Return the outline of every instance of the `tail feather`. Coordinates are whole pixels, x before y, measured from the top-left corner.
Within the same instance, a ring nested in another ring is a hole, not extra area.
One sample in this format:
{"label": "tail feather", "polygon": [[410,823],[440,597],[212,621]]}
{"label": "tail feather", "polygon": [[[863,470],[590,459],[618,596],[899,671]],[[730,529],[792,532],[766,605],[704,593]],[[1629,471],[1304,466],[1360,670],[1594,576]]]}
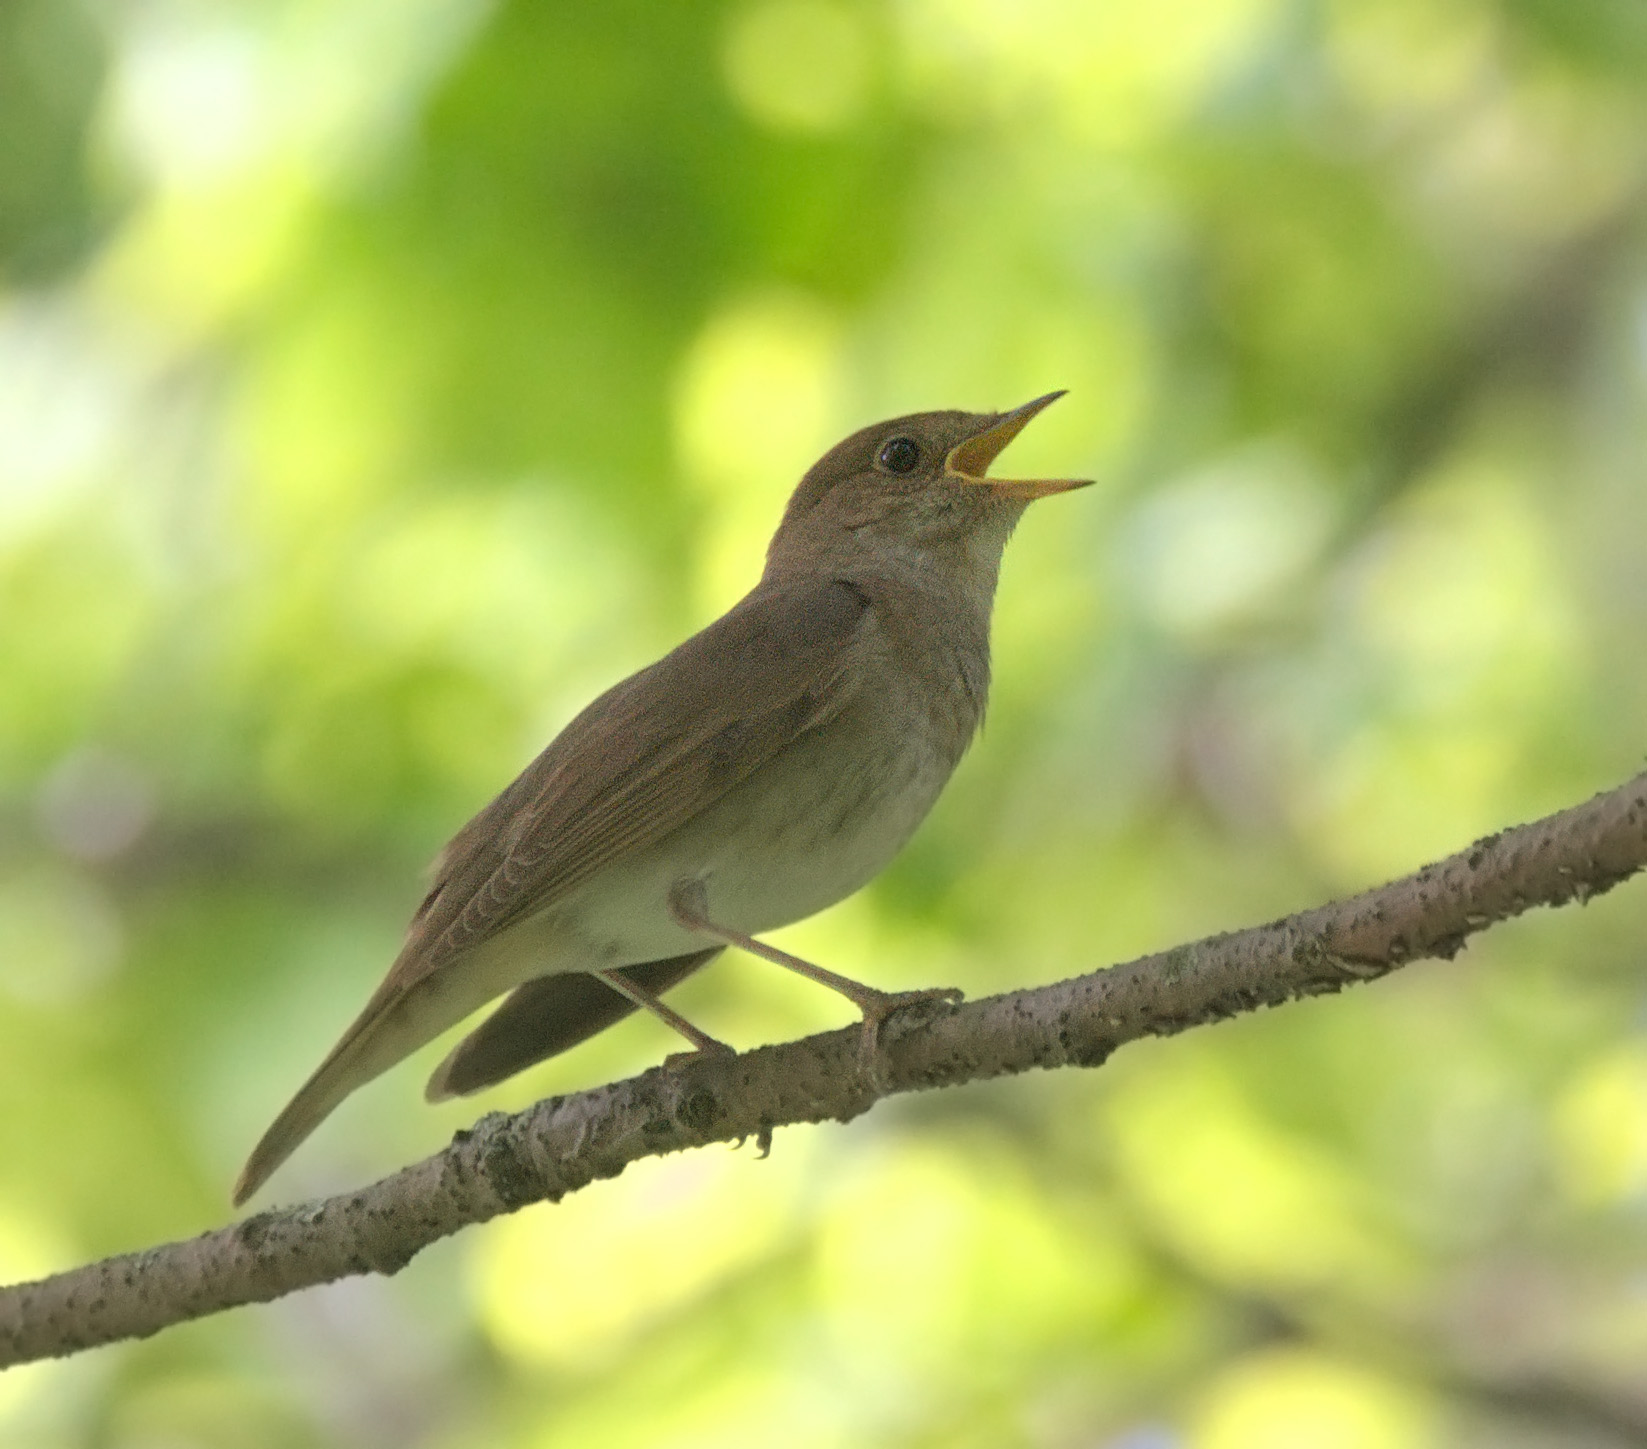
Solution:
{"label": "tail feather", "polygon": [[445,1029],[485,1001],[452,1001],[448,983],[432,976],[404,991],[379,990],[259,1140],[235,1184],[231,1201],[237,1208],[247,1201],[344,1098],[438,1036]]}
{"label": "tail feather", "polygon": [[243,1205],[291,1155],[357,1083],[334,1054],[308,1080],[267,1129],[251,1153],[234,1186],[231,1203],[237,1208]]}
{"label": "tail feather", "polygon": [[[402,991],[386,982],[261,1137],[232,1190],[234,1206],[242,1206],[346,1097],[420,1048],[486,1000],[454,995],[459,982],[437,973]],[[433,1102],[478,1091],[594,1035],[635,1010],[632,1004],[590,975],[574,972],[536,978],[516,988],[502,1005],[443,1061],[427,1084],[426,1097]],[[719,953],[719,946],[694,953],[621,968],[654,995],[665,991]]]}
{"label": "tail feather", "polygon": [[[584,1041],[632,1013],[637,1007],[593,976],[580,972],[538,977],[516,988],[502,1005],[444,1059],[431,1076],[425,1091],[427,1101],[436,1102],[477,1092]],[[620,968],[621,972],[654,995],[666,991],[718,954],[722,948],[717,946],[699,952]]]}

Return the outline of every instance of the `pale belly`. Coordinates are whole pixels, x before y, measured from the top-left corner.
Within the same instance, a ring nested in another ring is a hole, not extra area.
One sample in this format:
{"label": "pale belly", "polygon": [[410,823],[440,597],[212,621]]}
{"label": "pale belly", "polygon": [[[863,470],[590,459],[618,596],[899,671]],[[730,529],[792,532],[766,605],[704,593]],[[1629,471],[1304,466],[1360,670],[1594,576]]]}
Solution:
{"label": "pale belly", "polygon": [[474,962],[492,990],[501,991],[532,977],[559,972],[595,970],[670,957],[701,949],[706,941],[676,924],[667,905],[673,888],[689,880],[704,884],[709,919],[751,935],[811,916],[860,889],[892,860],[931,808],[953,770],[954,756],[929,729],[855,731],[856,750],[843,749],[839,722],[811,735],[735,788],[703,815],[650,849],[607,869],[565,899],[479,949]]}

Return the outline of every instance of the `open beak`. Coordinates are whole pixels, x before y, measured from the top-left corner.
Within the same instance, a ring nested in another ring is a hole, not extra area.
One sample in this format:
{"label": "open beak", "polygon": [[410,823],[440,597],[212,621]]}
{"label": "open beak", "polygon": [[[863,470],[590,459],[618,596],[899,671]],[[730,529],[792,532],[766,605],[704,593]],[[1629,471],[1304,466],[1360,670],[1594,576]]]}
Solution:
{"label": "open beak", "polygon": [[985,487],[997,497],[1020,500],[1031,500],[1091,485],[1091,479],[999,479],[985,476],[989,466],[1032,418],[1064,394],[1063,389],[1045,395],[1001,415],[991,425],[954,447],[945,460],[945,476],[957,482]]}

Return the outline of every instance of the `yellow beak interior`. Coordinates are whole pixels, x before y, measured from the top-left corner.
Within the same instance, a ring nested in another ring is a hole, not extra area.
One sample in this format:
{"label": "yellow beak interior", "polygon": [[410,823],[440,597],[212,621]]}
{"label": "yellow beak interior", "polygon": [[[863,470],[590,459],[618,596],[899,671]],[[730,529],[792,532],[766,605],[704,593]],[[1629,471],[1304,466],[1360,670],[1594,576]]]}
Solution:
{"label": "yellow beak interior", "polygon": [[986,487],[998,497],[1030,500],[1091,485],[1091,479],[1003,479],[986,477],[987,469],[1032,418],[1065,393],[1059,389],[1001,415],[993,424],[954,447],[946,457],[945,475],[957,482]]}

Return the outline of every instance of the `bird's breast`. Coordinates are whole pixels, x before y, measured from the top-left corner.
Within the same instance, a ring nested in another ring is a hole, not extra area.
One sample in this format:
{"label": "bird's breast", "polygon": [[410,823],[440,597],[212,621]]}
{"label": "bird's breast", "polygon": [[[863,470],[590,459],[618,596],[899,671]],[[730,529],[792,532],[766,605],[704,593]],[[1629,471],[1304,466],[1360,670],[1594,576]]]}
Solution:
{"label": "bird's breast", "polygon": [[703,882],[712,920],[753,935],[803,919],[853,894],[887,866],[929,812],[972,738],[982,715],[988,683],[987,616],[970,630],[951,613],[941,620],[913,619],[907,606],[876,629],[853,665],[859,675],[845,705],[824,723],[798,736],[699,815],[649,848],[605,867],[561,902],[510,933],[503,974],[597,969],[684,954],[703,943],[675,923],[668,910],[669,892],[684,879]]}
{"label": "bird's breast", "polygon": [[799,737],[699,816],[658,844],[589,881],[558,915],[603,965],[653,959],[690,950],[698,942],[669,919],[668,892],[683,879],[703,881],[710,915],[719,923],[754,935],[808,917],[857,891],[887,866],[934,805],[977,726],[982,700],[971,681],[890,667],[862,683],[849,706],[825,724]]}
{"label": "bird's breast", "polygon": [[929,812],[953,770],[958,755],[930,725],[882,700],[869,710],[855,710],[801,742],[750,778],[702,823],[702,869],[713,914],[736,928],[754,933],[802,919],[854,893],[886,867]]}

